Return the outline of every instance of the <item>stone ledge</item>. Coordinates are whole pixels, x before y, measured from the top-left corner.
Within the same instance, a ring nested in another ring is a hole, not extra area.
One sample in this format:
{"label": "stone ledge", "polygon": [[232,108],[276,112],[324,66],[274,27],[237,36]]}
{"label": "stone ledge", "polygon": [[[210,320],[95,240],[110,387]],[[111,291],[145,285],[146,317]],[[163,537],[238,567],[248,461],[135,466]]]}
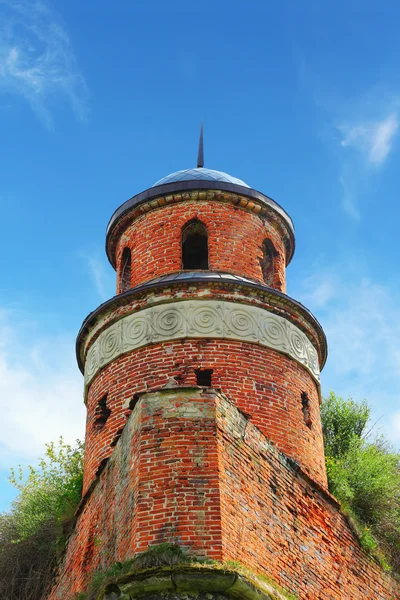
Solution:
{"label": "stone ledge", "polygon": [[152,280],[113,297],[102,304],[85,318],[77,337],[76,344],[76,354],[79,368],[83,374],[88,349],[95,341],[104,329],[124,317],[149,307],[171,304],[185,300],[213,300],[234,302],[240,305],[253,306],[284,318],[299,328],[306,336],[312,345],[317,349],[320,368],[324,366],[327,356],[327,344],[324,332],[320,324],[312,314],[300,303],[281,292],[255,282],[233,280],[229,274],[218,272],[209,272],[207,279],[190,278],[190,281],[178,279],[165,281]]}
{"label": "stone ledge", "polygon": [[107,585],[101,592],[97,600],[131,600],[135,598],[157,596],[165,598],[166,593],[171,598],[181,598],[195,597],[200,593],[205,592],[209,594],[222,594],[227,597],[245,600],[294,600],[294,596],[285,592],[273,583],[254,576],[246,575],[235,570],[223,566],[181,565],[173,565],[175,566],[154,568],[143,571],[129,573],[118,578],[114,582]]}
{"label": "stone ledge", "polygon": [[137,312],[125,316],[113,323],[109,323],[90,347],[87,354],[85,364],[85,380],[86,392],[91,382],[102,368],[123,354],[150,344],[185,338],[206,338],[232,340],[257,344],[283,353],[296,361],[308,370],[319,385],[320,370],[317,350],[302,331],[287,319],[258,307],[221,300],[206,300],[184,300],[145,308]]}

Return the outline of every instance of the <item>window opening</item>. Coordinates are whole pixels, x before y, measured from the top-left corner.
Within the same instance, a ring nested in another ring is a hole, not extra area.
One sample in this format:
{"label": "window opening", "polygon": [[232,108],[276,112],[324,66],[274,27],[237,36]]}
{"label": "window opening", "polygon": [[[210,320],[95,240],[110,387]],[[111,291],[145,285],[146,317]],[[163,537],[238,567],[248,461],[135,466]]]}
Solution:
{"label": "window opening", "polygon": [[98,403],[95,410],[95,426],[97,430],[101,430],[105,425],[111,413],[111,409],[107,408],[107,394],[105,394]]}
{"label": "window opening", "polygon": [[211,387],[212,385],[212,378],[213,370],[211,369],[200,369],[195,371],[196,377],[196,381],[198,386],[207,387]]}
{"label": "window opening", "polygon": [[263,241],[262,248],[263,256],[260,260],[260,264],[262,272],[262,276],[265,284],[271,287],[273,286],[274,272],[274,264],[277,253],[274,246],[271,241],[272,240],[267,239]]}
{"label": "window opening", "polygon": [[301,396],[302,408],[304,423],[305,423],[307,427],[311,428],[312,425],[310,409],[310,401],[307,393],[302,391]]}
{"label": "window opening", "polygon": [[131,285],[131,252],[129,248],[125,248],[123,252],[121,262],[120,285],[120,292],[122,293],[130,289]]}
{"label": "window opening", "polygon": [[208,270],[208,236],[207,229],[203,223],[197,220],[194,220],[187,224],[182,231],[182,268],[185,270]]}

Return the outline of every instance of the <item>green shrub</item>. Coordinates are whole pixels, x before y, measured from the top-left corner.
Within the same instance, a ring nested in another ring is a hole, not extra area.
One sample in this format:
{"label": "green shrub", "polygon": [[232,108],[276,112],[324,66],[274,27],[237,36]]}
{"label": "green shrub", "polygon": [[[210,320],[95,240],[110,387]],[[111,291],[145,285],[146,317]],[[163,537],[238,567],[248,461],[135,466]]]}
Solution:
{"label": "green shrub", "polygon": [[13,470],[9,481],[20,491],[18,497],[13,501],[10,512],[0,515],[0,597],[9,600],[41,600],[50,585],[67,536],[73,526],[75,511],[81,497],[83,473],[83,444],[78,441],[75,447],[65,444],[61,437],[57,446],[53,443],[46,446],[45,458],[40,460],[38,468],[28,467],[28,473],[26,477],[21,467],[16,474]]}
{"label": "green shrub", "polygon": [[[359,525],[362,545],[368,551],[377,554],[382,550],[392,568],[400,573],[400,456],[383,436],[371,438],[367,429],[370,410],[366,402],[357,403],[350,399],[346,401],[332,393],[322,403],[321,414],[325,446],[327,472],[330,491],[340,500],[345,510],[353,516]],[[381,563],[385,566],[385,561],[382,556]]]}
{"label": "green shrub", "polygon": [[370,416],[370,409],[366,401],[359,403],[354,402],[351,398],[345,400],[337,396],[331,391],[328,397],[324,398],[321,408],[321,418],[323,427],[323,431],[325,450],[326,456],[338,458],[345,455],[354,441],[362,439]]}

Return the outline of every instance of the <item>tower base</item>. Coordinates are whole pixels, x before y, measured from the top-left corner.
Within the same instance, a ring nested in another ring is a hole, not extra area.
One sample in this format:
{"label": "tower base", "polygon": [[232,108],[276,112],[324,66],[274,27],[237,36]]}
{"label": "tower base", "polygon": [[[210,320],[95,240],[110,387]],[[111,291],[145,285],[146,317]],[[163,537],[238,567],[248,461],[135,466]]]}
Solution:
{"label": "tower base", "polygon": [[[302,471],[299,465],[276,449],[260,430],[222,393],[212,389],[178,387],[144,393],[140,395],[108,462],[102,466],[79,507],[77,526],[70,539],[63,567],[49,598],[53,600],[67,600],[88,589],[95,573],[132,558],[158,544],[167,543],[178,546],[194,559],[209,559],[225,565],[230,561],[287,590],[288,597],[311,600],[375,599],[390,600],[400,596],[400,587],[361,547],[360,542],[334,498]],[[153,574],[116,582],[117,587],[108,589],[104,600],[126,600],[137,597],[139,580],[146,598],[199,598],[205,593],[218,600],[225,597],[250,598],[244,588],[234,588],[241,576],[226,566],[226,572],[203,566],[199,572],[188,567],[177,573],[175,567]],[[256,585],[256,598],[280,598],[271,594],[284,592],[260,590]],[[162,591],[151,588],[153,575],[167,582]],[[177,590],[179,581],[192,588]],[[223,579],[222,588],[211,587]]]}

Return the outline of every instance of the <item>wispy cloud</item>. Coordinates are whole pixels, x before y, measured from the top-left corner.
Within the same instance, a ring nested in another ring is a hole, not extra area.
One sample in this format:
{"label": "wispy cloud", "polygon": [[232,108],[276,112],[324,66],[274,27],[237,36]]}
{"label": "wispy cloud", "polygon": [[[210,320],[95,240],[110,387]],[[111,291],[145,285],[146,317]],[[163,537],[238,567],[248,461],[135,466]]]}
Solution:
{"label": "wispy cloud", "polygon": [[351,188],[348,182],[348,178],[343,174],[339,176],[339,182],[343,192],[342,199],[342,205],[344,209],[349,215],[355,219],[360,219],[360,213],[357,206],[355,194]]}
{"label": "wispy cloud", "polygon": [[375,113],[380,116],[373,118],[367,118],[363,113],[364,102],[360,102],[358,108],[352,108],[351,113],[356,116],[335,124],[335,128],[339,135],[339,183],[342,189],[342,207],[352,218],[361,219],[361,200],[367,192],[367,183],[372,177],[377,168],[384,165],[393,149],[396,135],[399,127],[399,119],[397,105],[397,96],[393,95],[390,105],[391,110],[380,105],[378,101],[371,101],[366,112],[370,115],[371,109],[371,104],[375,106]]}
{"label": "wispy cloud", "polygon": [[21,461],[32,460],[43,454],[44,444],[50,441],[56,441],[61,434],[71,442],[84,434],[85,410],[82,397],[83,381],[76,365],[74,354],[74,336],[56,335],[38,339],[36,325],[17,312],[6,310],[0,308],[0,407],[1,413],[0,444],[0,468],[7,468]]}
{"label": "wispy cloud", "polygon": [[359,400],[367,398],[373,407],[375,418],[383,417],[382,422],[394,443],[400,445],[400,352],[398,346],[400,335],[400,323],[398,317],[398,308],[400,301],[400,294],[363,276],[360,265],[338,264],[314,273],[303,282],[294,294],[316,313],[323,326],[328,339],[329,353],[328,361],[322,379],[325,394],[331,388],[341,395],[352,395]]}
{"label": "wispy cloud", "polygon": [[339,124],[338,128],[342,135],[341,146],[355,149],[363,154],[367,162],[372,165],[382,165],[387,158],[392,148],[393,140],[398,128],[399,124],[398,116],[396,112],[392,112],[387,116],[376,121],[353,124]]}
{"label": "wispy cloud", "polygon": [[44,0],[0,0],[0,91],[19,95],[27,100],[34,112],[51,131],[54,127],[52,108],[56,96],[62,96],[69,101],[77,118],[84,121],[88,114],[88,89],[84,79],[78,68],[68,35],[48,3]]}
{"label": "wispy cloud", "polygon": [[101,258],[97,252],[81,252],[80,256],[85,262],[96,287],[96,290],[101,300],[104,301],[115,294],[115,275],[111,269],[107,264],[105,259]]}

